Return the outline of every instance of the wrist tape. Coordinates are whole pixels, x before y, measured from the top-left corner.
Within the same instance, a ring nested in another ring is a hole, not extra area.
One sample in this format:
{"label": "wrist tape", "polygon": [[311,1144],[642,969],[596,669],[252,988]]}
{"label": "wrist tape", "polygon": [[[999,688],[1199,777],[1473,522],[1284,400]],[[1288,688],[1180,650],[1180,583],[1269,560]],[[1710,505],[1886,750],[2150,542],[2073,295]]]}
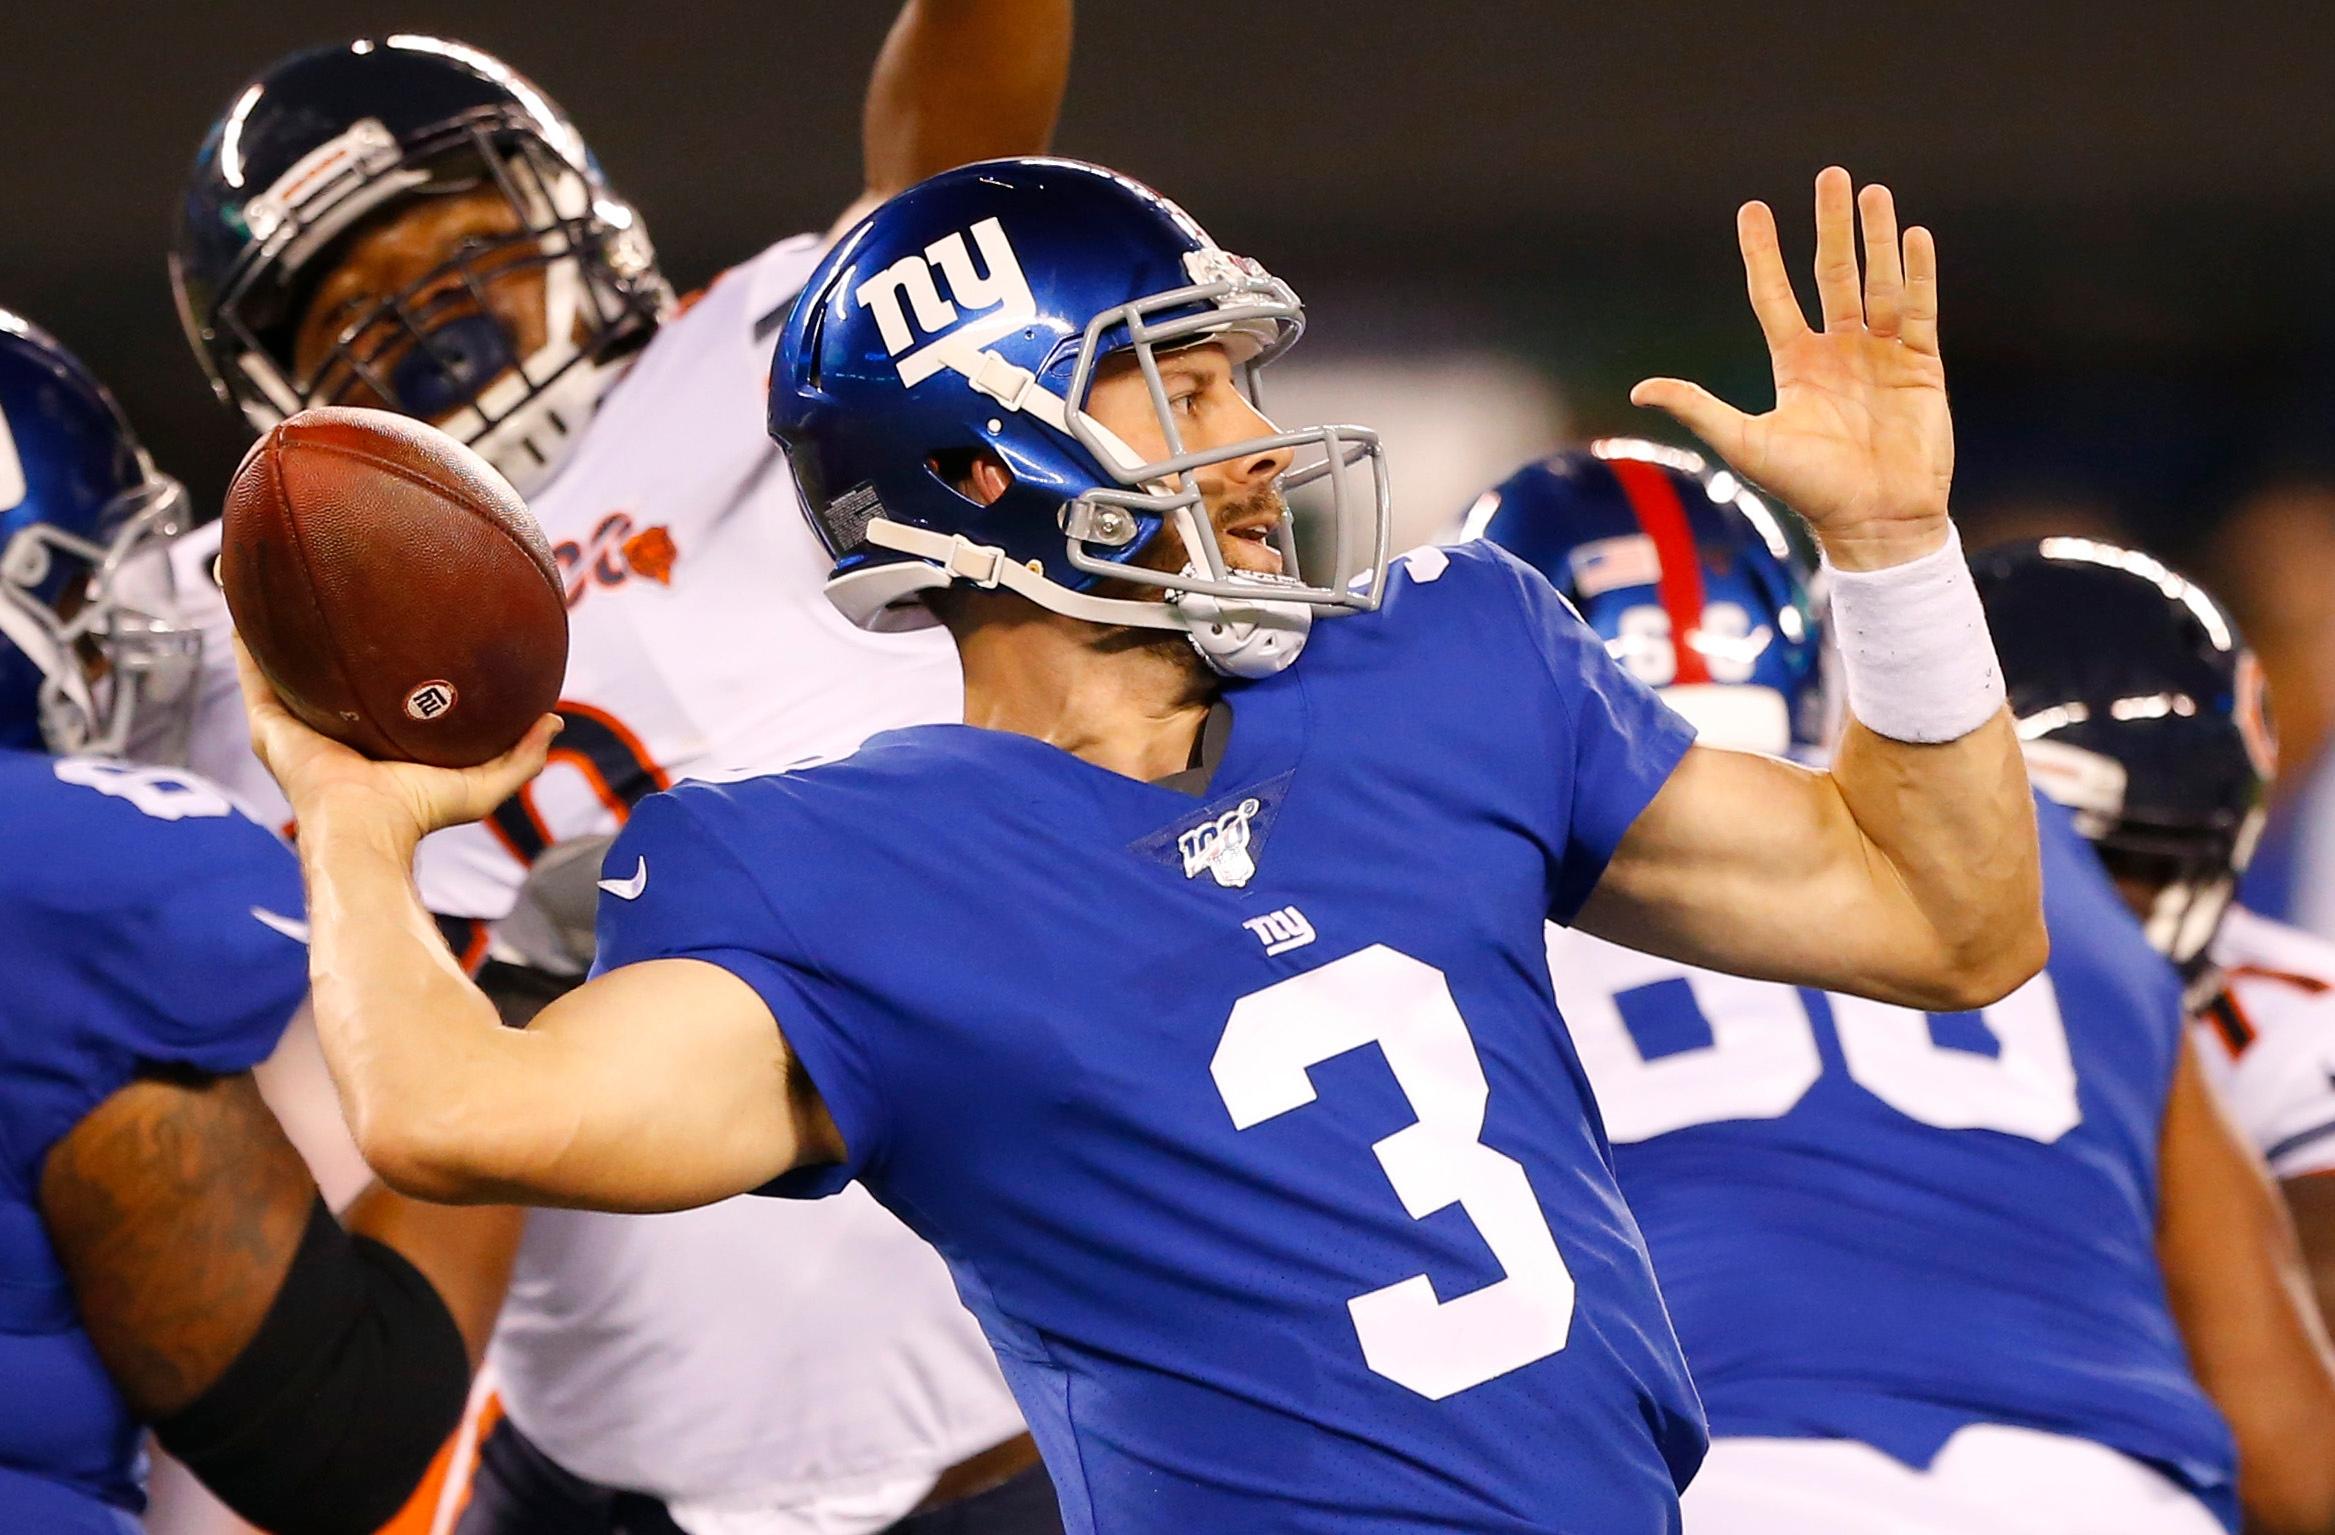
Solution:
{"label": "wrist tape", "polygon": [[2005,702],[2005,690],[1985,615],[1964,556],[1958,532],[1950,527],[1944,546],[1907,563],[1871,571],[1842,571],[1826,562],[1834,627],[1851,713],[1874,733],[1907,743],[1942,743],[1958,739],[1983,725]]}

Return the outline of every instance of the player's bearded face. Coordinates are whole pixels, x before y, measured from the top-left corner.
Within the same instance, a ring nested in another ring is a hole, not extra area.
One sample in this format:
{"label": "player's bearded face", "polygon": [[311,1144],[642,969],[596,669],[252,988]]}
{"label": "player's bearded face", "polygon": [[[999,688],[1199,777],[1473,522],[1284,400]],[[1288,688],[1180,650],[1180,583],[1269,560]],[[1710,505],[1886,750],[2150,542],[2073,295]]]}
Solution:
{"label": "player's bearded face", "polygon": [[[1282,558],[1271,537],[1287,509],[1278,482],[1292,460],[1287,450],[1245,455],[1192,470],[1225,560],[1232,569],[1271,575],[1282,574]],[[1276,429],[1238,386],[1235,362],[1223,344],[1210,341],[1158,357],[1159,372],[1183,451],[1198,452],[1271,434]],[[1132,357],[1119,356],[1101,367],[1086,400],[1086,411],[1146,461],[1167,457],[1171,451],[1146,382]],[[1135,557],[1143,567],[1178,572],[1193,562],[1172,522]]]}
{"label": "player's bearded face", "polygon": [[[386,399],[373,381],[397,379],[422,341],[396,312],[377,312],[392,299],[439,351],[454,359],[467,377],[461,393],[472,397],[545,343],[545,274],[522,240],[519,215],[492,186],[418,199],[385,218],[359,226],[335,267],[321,281],[302,314],[294,345],[294,374],[309,383],[316,402],[398,409],[420,414],[412,398]],[[466,400],[457,400],[428,418],[440,423],[459,412]]]}

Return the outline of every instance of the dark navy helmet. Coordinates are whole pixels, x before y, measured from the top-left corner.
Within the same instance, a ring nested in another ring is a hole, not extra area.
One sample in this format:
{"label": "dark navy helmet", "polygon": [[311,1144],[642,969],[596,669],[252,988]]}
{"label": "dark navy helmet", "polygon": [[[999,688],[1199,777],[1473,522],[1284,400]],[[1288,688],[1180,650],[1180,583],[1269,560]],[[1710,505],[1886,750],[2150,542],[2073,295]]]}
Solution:
{"label": "dark navy helmet", "polygon": [[1487,537],[1540,570],[1577,609],[1624,668],[1689,718],[1712,744],[1776,754],[1818,752],[1829,744],[1831,723],[1821,621],[1809,591],[1810,563],[1781,518],[1731,473],[1689,452],[1638,440],[1609,439],[1531,463],[1479,498],[1464,521],[1465,535]]}
{"label": "dark navy helmet", "polygon": [[[219,394],[260,431],[310,404],[381,406],[437,424],[479,451],[525,493],[542,485],[559,465],[622,360],[643,344],[672,301],[638,216],[613,192],[567,116],[529,81],[482,51],[429,36],[391,35],[293,54],[244,87],[201,144],[184,194],[170,267],[182,321]],[[440,199],[476,194],[493,202],[396,292],[340,291],[327,286],[354,236]],[[312,305],[334,306],[304,355],[297,342]]]}
{"label": "dark navy helmet", "polygon": [[199,635],[157,616],[171,609],[164,544],[188,527],[182,487],[154,469],[112,397],[72,355],[39,328],[0,311],[0,745],[65,753],[168,755],[182,747],[198,658]]}
{"label": "dark navy helmet", "polygon": [[[1009,588],[1053,610],[1101,623],[1184,630],[1220,671],[1261,676],[1294,658],[1313,616],[1374,608],[1385,566],[1389,494],[1377,434],[1356,426],[1310,426],[1187,453],[1159,372],[1158,357],[1183,346],[1220,342],[1240,367],[1253,403],[1258,372],[1299,338],[1304,310],[1293,291],[1253,262],[1224,252],[1183,210],[1134,180],[1079,161],[1031,158],[978,163],[938,175],[891,199],[846,235],[808,281],[777,347],[770,396],[770,432],[785,447],[812,523],[836,562],[828,590],[842,612],[870,627],[918,621],[916,594],[957,581]],[[1290,459],[1279,488],[1296,499],[1274,529],[1284,575],[1274,579],[1228,568],[1192,470],[1269,452]],[[1166,455],[1146,459],[1086,412],[1099,366],[1129,355],[1146,381]],[[955,471],[981,453],[995,456],[1013,484],[986,506],[963,493]],[[1172,525],[1190,561],[1181,571],[1149,569],[1135,559]],[[1106,581],[1149,587],[1165,601],[1108,596],[1094,589]],[[1308,558],[1318,577],[1299,568],[1300,519]]]}
{"label": "dark navy helmet", "polygon": [[2001,662],[2010,707],[2037,790],[2067,807],[2121,882],[2153,892],[2146,922],[2153,943],[2194,975],[2258,836],[2275,755],[2259,668],[2225,609],[2203,589],[2145,553],[2086,538],[2054,537],[1986,549],[1970,561]]}

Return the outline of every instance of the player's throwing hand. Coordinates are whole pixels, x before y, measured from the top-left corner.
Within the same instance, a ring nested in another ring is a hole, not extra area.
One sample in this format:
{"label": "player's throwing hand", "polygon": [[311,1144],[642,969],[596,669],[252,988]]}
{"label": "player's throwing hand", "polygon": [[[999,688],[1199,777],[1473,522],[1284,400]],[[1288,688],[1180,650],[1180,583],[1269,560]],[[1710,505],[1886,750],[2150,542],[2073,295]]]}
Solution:
{"label": "player's throwing hand", "polygon": [[[1891,192],[1875,183],[1853,198],[1849,172],[1830,166],[1816,178],[1816,278],[1823,328],[1809,328],[1783,264],[1774,216],[1765,203],[1751,202],[1739,209],[1737,225],[1750,299],[1770,350],[1777,404],[1764,415],[1747,415],[1683,379],[1652,378],[1635,386],[1632,401],[1671,413],[1747,476],[1796,509],[1815,527],[1830,561],[1844,569],[1871,569],[1905,562],[1937,548],[1945,538],[1954,446],[1937,338],[1936,253],[1930,232],[1918,226],[1899,236]],[[1865,246],[1861,286],[1855,227],[1861,211]]]}
{"label": "player's throwing hand", "polygon": [[563,726],[558,716],[546,713],[509,752],[473,768],[453,769],[370,759],[306,726],[289,712],[238,638],[235,644],[236,662],[255,752],[284,790],[296,818],[306,820],[326,798],[362,803],[365,812],[416,842],[434,830],[481,819],[542,770],[551,742]]}

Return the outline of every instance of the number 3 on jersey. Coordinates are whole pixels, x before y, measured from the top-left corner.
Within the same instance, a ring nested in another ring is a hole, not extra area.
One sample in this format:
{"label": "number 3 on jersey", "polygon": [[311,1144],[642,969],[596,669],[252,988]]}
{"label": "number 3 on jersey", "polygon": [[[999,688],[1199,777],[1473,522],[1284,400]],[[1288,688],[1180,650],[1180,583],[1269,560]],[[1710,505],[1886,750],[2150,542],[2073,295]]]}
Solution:
{"label": "number 3 on jersey", "polygon": [[[1592,1083],[1612,1141],[1628,1144],[1697,1125],[1729,1120],[1778,1118],[1790,1112],[1823,1073],[1813,1018],[1796,988],[1688,968],[1555,930],[1549,951],[1557,998]],[[1924,1013],[1836,993],[1827,997],[1848,1076],[1909,1119],[1944,1130],[1982,1129],[2053,1143],[2081,1122],[2076,1079],[2054,986],[2046,971],[1977,1015],[1999,1043],[1996,1056],[1938,1046]],[[1625,998],[1639,1007],[1690,1011],[1712,1043],[1647,1059],[1624,1018]]]}
{"label": "number 3 on jersey", "polygon": [[1236,1128],[1243,1130],[1314,1102],[1310,1069],[1347,1052],[1376,1042],[1416,1115],[1415,1123],[1376,1143],[1374,1150],[1392,1189],[1414,1221],[1457,1203],[1474,1224],[1505,1272],[1502,1280],[1450,1300],[1438,1300],[1431,1278],[1421,1273],[1353,1297],[1348,1306],[1365,1360],[1373,1371],[1436,1401],[1563,1350],[1574,1310],[1574,1284],[1521,1164],[1481,1142],[1489,1091],[1478,1054],[1442,972],[1397,951],[1376,945],[1243,997],[1236,1003],[1212,1061],[1212,1075]]}

